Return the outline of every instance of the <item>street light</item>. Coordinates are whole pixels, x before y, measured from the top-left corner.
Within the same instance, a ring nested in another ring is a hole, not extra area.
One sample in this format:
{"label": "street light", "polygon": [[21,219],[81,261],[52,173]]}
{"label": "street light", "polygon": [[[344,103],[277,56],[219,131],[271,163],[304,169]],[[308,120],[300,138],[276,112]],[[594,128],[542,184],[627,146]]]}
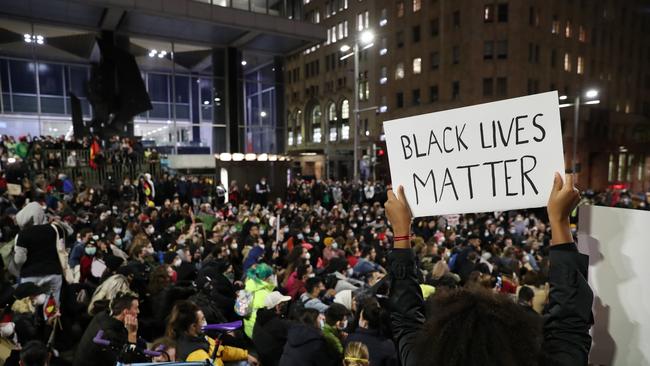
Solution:
{"label": "street light", "polygon": [[361,50],[365,50],[373,46],[374,34],[371,30],[365,30],[358,35],[352,47],[346,44],[345,44],[340,47],[340,52],[345,53],[351,50],[353,51],[340,57],[340,61],[349,57],[354,56],[354,98],[355,102],[354,111],[354,126],[353,149],[353,161],[354,167],[353,172],[353,179],[358,181],[359,171],[358,163],[359,135],[359,70],[359,56],[360,46]]}
{"label": "street light", "polygon": [[[565,103],[560,105],[559,107],[562,108],[574,105],[574,120],[572,160],[572,172],[576,174],[577,166],[577,144],[579,125],[579,110],[581,103],[581,97],[580,93],[576,96],[573,104],[569,103]],[[581,104],[584,105],[590,105],[599,104],[600,100],[596,99],[600,92],[596,89],[589,89],[584,92],[584,97],[587,101]],[[563,95],[558,98],[563,101],[568,99],[568,96]]]}

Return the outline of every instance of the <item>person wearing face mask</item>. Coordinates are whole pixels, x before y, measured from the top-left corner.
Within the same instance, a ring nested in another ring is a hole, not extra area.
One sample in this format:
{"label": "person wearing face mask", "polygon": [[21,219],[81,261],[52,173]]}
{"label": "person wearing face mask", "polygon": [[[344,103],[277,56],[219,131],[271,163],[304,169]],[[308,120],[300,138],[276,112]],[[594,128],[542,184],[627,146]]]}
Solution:
{"label": "person wearing face mask", "polygon": [[352,342],[360,342],[366,345],[369,351],[371,365],[390,366],[395,366],[398,364],[394,342],[382,332],[382,323],[386,318],[385,310],[382,309],[375,298],[369,298],[361,304],[357,329],[345,339],[345,347]]}
{"label": "person wearing face mask", "polygon": [[18,343],[23,344],[30,340],[37,339],[42,339],[45,331],[45,323],[40,310],[47,300],[47,289],[30,282],[26,282],[19,285],[15,290],[13,295],[14,299],[11,309],[13,316],[14,330],[16,334]]}
{"label": "person wearing face mask", "polygon": [[[170,316],[167,326],[166,336],[175,339],[177,347],[176,350],[178,360],[187,361],[202,361],[210,360],[214,362],[215,366],[223,366],[225,362],[247,361],[250,366],[258,366],[258,360],[254,357],[248,354],[247,350],[234,347],[220,345],[219,343],[217,352],[213,352],[216,345],[215,340],[205,335],[202,328],[207,324],[204,314],[197,305],[190,301],[180,301],[175,304]],[[213,354],[217,354],[217,360],[212,360]]]}
{"label": "person wearing face mask", "polygon": [[253,342],[258,353],[262,365],[269,366],[277,366],[279,363],[279,357],[286,343],[289,329],[291,323],[285,319],[291,297],[289,296],[283,296],[279,291],[274,291],[267,296],[264,303],[264,307],[257,310],[257,320],[253,332]]}
{"label": "person wearing face mask", "polygon": [[331,351],[332,355],[336,355],[338,362],[342,361],[343,351],[344,351],[343,342],[348,335],[343,330],[347,328],[347,319],[350,314],[346,307],[337,303],[333,303],[325,312],[325,321],[322,330],[324,336]]}
{"label": "person wearing face mask", "polygon": [[244,331],[249,338],[252,338],[253,334],[253,330],[256,320],[256,313],[258,309],[263,307],[265,299],[277,286],[277,280],[274,275],[273,270],[270,266],[264,263],[259,263],[246,272],[247,279],[245,283],[245,290],[253,295],[252,306],[252,312],[248,318],[244,319]]}
{"label": "person wearing face mask", "polygon": [[88,241],[84,247],[84,253],[80,260],[80,283],[84,283],[84,282],[92,277],[91,271],[92,263],[98,251],[97,243],[95,237],[93,237]]}
{"label": "person wearing face mask", "polygon": [[326,289],[322,279],[318,277],[312,277],[307,279],[305,287],[307,291],[300,296],[300,300],[304,305],[305,309],[315,309],[321,313],[325,313],[325,311],[330,307],[322,301],[322,297],[326,295]]}

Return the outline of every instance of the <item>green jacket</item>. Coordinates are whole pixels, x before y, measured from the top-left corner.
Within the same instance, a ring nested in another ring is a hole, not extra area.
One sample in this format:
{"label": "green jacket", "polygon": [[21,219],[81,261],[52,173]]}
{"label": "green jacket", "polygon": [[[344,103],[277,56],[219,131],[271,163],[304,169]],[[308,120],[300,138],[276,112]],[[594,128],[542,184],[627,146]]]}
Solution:
{"label": "green jacket", "polygon": [[325,339],[329,346],[334,350],[340,355],[343,355],[344,350],[341,342],[340,335],[340,331],[336,328],[328,324],[325,324],[322,330]]}
{"label": "green jacket", "polygon": [[263,281],[258,281],[248,278],[245,283],[245,290],[253,294],[252,309],[250,316],[244,319],[244,330],[247,336],[252,340],[254,324],[256,320],[257,310],[264,307],[264,302],[267,296],[273,291],[275,287],[273,284]]}

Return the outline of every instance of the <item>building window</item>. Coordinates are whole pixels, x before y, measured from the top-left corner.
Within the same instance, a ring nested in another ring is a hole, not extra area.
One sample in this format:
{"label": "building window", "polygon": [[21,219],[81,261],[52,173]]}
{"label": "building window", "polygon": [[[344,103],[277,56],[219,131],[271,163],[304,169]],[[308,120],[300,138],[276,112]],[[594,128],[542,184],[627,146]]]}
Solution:
{"label": "building window", "polygon": [[312,110],[311,120],[312,130],[312,142],[316,143],[320,143],[322,138],[321,121],[321,113],[320,106],[316,105]]}
{"label": "building window", "polygon": [[414,43],[418,43],[420,40],[420,27],[419,25],[412,27],[412,38]]}
{"label": "building window", "polygon": [[431,58],[431,69],[433,70],[437,70],[439,67],[439,52],[434,52],[436,51],[432,52],[430,56]]}
{"label": "building window", "polygon": [[403,92],[399,92],[397,93],[396,94],[396,108],[403,108],[404,106],[404,97]]}
{"label": "building window", "polygon": [[452,14],[452,23],[453,27],[458,28],[460,27],[460,11],[454,11]]}
{"label": "building window", "polygon": [[430,20],[430,32],[432,37],[437,37],[439,34],[439,19],[437,18]]}
{"label": "building window", "polygon": [[421,0],[413,0],[413,11],[414,13],[419,11],[420,9],[421,11]]}
{"label": "building window", "polygon": [[586,31],[584,27],[582,26],[580,26],[579,29],[579,33],[578,38],[580,42],[586,42],[587,40]]}
{"label": "building window", "polygon": [[292,146],[294,143],[294,139],[293,132],[291,128],[288,129],[287,142],[288,146]]}
{"label": "building window", "polygon": [[328,130],[329,130],[328,136],[328,140],[331,142],[336,141],[338,137],[337,118],[336,106],[335,103],[331,102],[327,109]]}
{"label": "building window", "polygon": [[508,18],[509,8],[508,3],[498,4],[498,22],[505,23],[503,22],[508,22]]}
{"label": "building window", "polygon": [[494,21],[494,5],[492,4],[488,4],[484,6],[483,19],[485,24],[486,23],[490,23]]}
{"label": "building window", "polygon": [[421,105],[419,104],[421,103],[420,96],[420,89],[413,89],[412,92],[412,105],[415,106]]}
{"label": "building window", "polygon": [[452,64],[459,64],[460,58],[460,49],[458,46],[454,46],[452,49]]}
{"label": "building window", "polygon": [[404,1],[401,0],[397,2],[397,17],[400,18],[404,16],[405,10],[405,6]]}
{"label": "building window", "polygon": [[380,17],[379,26],[382,27],[388,24],[388,12],[386,8],[384,8],[381,10]]}
{"label": "building window", "polygon": [[387,98],[384,94],[382,97],[381,95],[379,111],[381,113],[385,113],[388,111]]}
{"label": "building window", "polygon": [[357,29],[358,31],[362,31],[369,28],[369,11],[364,11],[366,12],[359,13],[357,16]]}
{"label": "building window", "polygon": [[382,37],[380,43],[379,55],[381,56],[386,55],[388,51],[387,46],[387,39],[386,37]]}
{"label": "building window", "polygon": [[382,66],[380,70],[380,76],[379,83],[383,85],[387,83],[388,79],[388,70],[386,66]]}
{"label": "building window", "polygon": [[530,94],[534,94],[539,92],[539,80],[533,79],[528,79],[527,83],[527,92],[530,96]]}
{"label": "building window", "polygon": [[348,140],[349,138],[350,127],[349,126],[349,120],[350,110],[349,101],[345,98],[341,103],[341,139],[344,140]]}
{"label": "building window", "polygon": [[402,48],[404,45],[404,38],[403,31],[400,31],[396,33],[396,42],[397,48]]}
{"label": "building window", "polygon": [[556,15],[553,16],[552,24],[552,28],[551,30],[552,34],[559,34],[560,30],[560,23]]}
{"label": "building window", "polygon": [[493,79],[491,78],[483,78],[483,84],[482,82],[483,88],[483,96],[485,97],[492,96],[493,94]]}
{"label": "building window", "polygon": [[506,40],[496,41],[496,45],[497,57],[499,59],[507,59],[508,55],[508,41]]}
{"label": "building window", "polygon": [[453,81],[452,84],[452,91],[451,96],[452,94],[452,100],[456,100],[459,98],[460,90],[460,82],[458,81]]}
{"label": "building window", "polygon": [[422,66],[422,59],[418,57],[419,58],[414,58],[412,64],[413,70],[413,74],[421,74],[422,69],[421,64]]}
{"label": "building window", "polygon": [[494,47],[494,42],[492,41],[485,41],[484,44],[484,52],[483,56],[484,60],[489,60],[493,59]]}
{"label": "building window", "polygon": [[572,34],[572,29],[571,22],[569,21],[566,22],[565,31],[565,37],[567,38],[571,38]]}
{"label": "building window", "polygon": [[429,99],[430,103],[433,103],[438,101],[439,100],[439,96],[438,87],[437,85],[432,85],[434,86],[430,86],[430,90]]}
{"label": "building window", "polygon": [[578,56],[577,61],[577,74],[584,74],[584,59],[582,56]]}
{"label": "building window", "polygon": [[571,58],[569,53],[565,53],[564,56],[564,71],[571,72],[572,67],[571,66]]}
{"label": "building window", "polygon": [[401,62],[396,65],[395,78],[397,80],[403,79],[404,77],[404,64]]}
{"label": "building window", "polygon": [[497,77],[496,88],[496,92],[497,96],[502,97],[508,96],[507,95],[507,78],[505,77],[499,77],[498,79]]}
{"label": "building window", "polygon": [[350,129],[349,122],[344,122],[342,123],[341,132],[341,139],[344,140],[349,140],[350,134]]}
{"label": "building window", "polygon": [[534,43],[529,43],[528,62],[531,63],[539,63],[539,52],[540,50],[539,45],[533,44]]}
{"label": "building window", "polygon": [[529,9],[529,25],[537,27],[538,25],[539,27],[539,13],[536,8],[531,6]]}
{"label": "building window", "polygon": [[550,64],[551,68],[555,68],[557,63],[557,53],[556,49],[552,49],[551,51]]}
{"label": "building window", "polygon": [[350,111],[349,101],[346,99],[344,99],[341,104],[341,116],[342,120],[346,120],[349,119],[349,115]]}

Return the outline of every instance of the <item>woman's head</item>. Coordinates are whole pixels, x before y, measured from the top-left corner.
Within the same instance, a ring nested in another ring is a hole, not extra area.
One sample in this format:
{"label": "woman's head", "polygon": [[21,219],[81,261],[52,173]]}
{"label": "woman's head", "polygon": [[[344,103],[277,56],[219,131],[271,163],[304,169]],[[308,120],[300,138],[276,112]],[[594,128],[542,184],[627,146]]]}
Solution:
{"label": "woman's head", "polygon": [[151,273],[149,280],[149,285],[148,289],[150,294],[154,295],[162,291],[166,287],[172,283],[172,280],[169,274],[170,266],[166,264],[164,264],[155,268]]}
{"label": "woman's head", "polygon": [[360,342],[350,342],[345,349],[343,366],[369,366],[369,353],[368,349],[366,345]]}
{"label": "woman's head", "polygon": [[167,325],[166,336],[176,339],[182,335],[197,336],[201,334],[203,326],[206,324],[205,317],[203,313],[195,303],[191,301],[183,300],[185,301],[178,301],[174,306]]}
{"label": "woman's head", "polygon": [[537,357],[541,342],[541,324],[505,295],[482,289],[474,290],[461,289],[447,291],[434,295],[429,303],[428,318],[419,335],[416,351],[418,355],[418,365],[428,366],[439,365],[469,366],[488,365],[518,366],[537,365]]}
{"label": "woman's head", "polygon": [[265,263],[258,263],[254,268],[250,268],[247,272],[247,276],[252,279],[259,282],[264,281],[268,281],[273,274],[273,270],[270,266]]}
{"label": "woman's head", "polygon": [[382,317],[381,311],[382,312],[381,308],[379,304],[375,298],[370,298],[364,302],[361,307],[359,320],[359,324],[360,328],[376,330],[380,329]]}

